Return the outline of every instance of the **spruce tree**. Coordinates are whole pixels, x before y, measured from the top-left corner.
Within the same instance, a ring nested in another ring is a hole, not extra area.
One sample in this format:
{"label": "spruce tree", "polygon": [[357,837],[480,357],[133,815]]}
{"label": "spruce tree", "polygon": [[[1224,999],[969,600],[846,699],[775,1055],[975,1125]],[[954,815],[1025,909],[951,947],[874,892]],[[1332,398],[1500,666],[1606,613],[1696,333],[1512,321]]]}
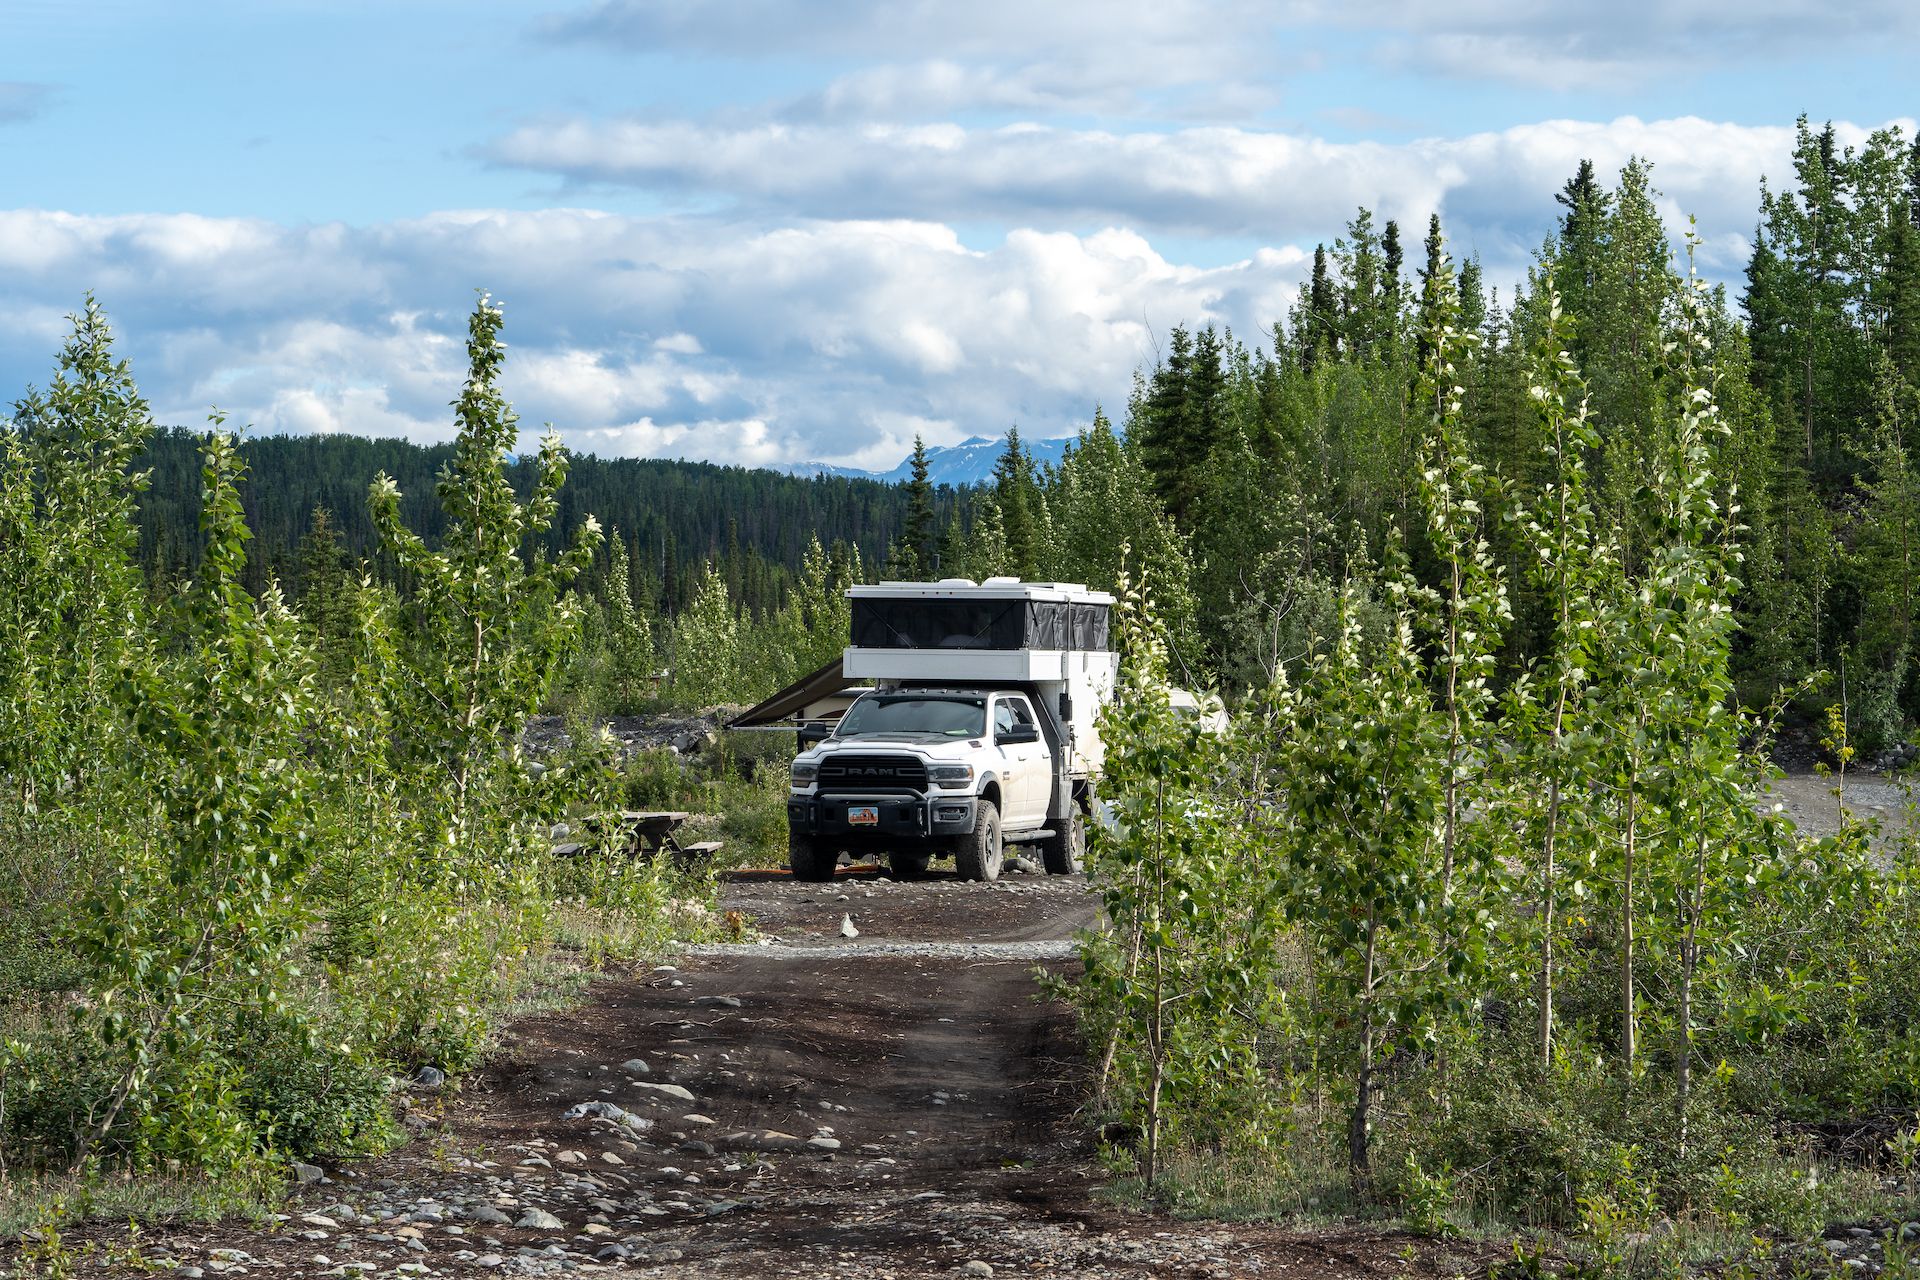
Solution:
{"label": "spruce tree", "polygon": [[[1554,197],[1564,209],[1554,250],[1553,284],[1567,314],[1577,319],[1588,317],[1591,294],[1599,278],[1605,258],[1603,239],[1611,199],[1598,181],[1592,160],[1582,159],[1575,174]],[[1578,323],[1572,326],[1575,357],[1584,357],[1587,350],[1585,333]]]}
{"label": "spruce tree", "polygon": [[907,510],[898,549],[896,574],[903,579],[914,580],[930,575],[935,557],[933,489],[929,479],[929,462],[923,438],[916,434],[911,460],[911,476],[907,484]]}
{"label": "spruce tree", "polygon": [[1382,306],[1385,322],[1385,329],[1381,336],[1382,341],[1398,342],[1404,321],[1403,312],[1405,303],[1404,250],[1397,221],[1389,219],[1384,226],[1381,244],[1383,276],[1383,293]]}
{"label": "spruce tree", "polygon": [[1889,243],[1886,287],[1888,295],[1888,353],[1899,377],[1910,387],[1920,387],[1920,136],[1916,137],[1906,157],[1902,204],[1889,219]]}
{"label": "spruce tree", "polygon": [[969,544],[967,530],[960,510],[957,505],[950,511],[937,545],[933,575],[939,577],[967,577],[973,572],[968,553]]}
{"label": "spruce tree", "polygon": [[1195,516],[1194,504],[1204,484],[1205,470],[1213,450],[1222,437],[1226,413],[1227,372],[1223,365],[1225,347],[1221,334],[1210,325],[1193,336],[1183,327],[1173,329],[1169,357],[1154,373],[1130,408],[1128,439],[1138,441],[1159,497],[1178,527],[1189,529]]}
{"label": "spruce tree", "polygon": [[1353,360],[1372,359],[1385,342],[1390,326],[1387,315],[1382,251],[1370,211],[1362,207],[1348,224],[1345,236],[1336,241],[1333,257],[1339,269],[1338,340],[1344,352]]}
{"label": "spruce tree", "polygon": [[1423,244],[1425,256],[1423,265],[1418,274],[1420,286],[1414,323],[1417,335],[1416,362],[1423,367],[1433,356],[1431,335],[1438,327],[1446,291],[1452,282],[1453,272],[1450,257],[1447,253],[1440,217],[1437,213],[1430,215],[1429,229]]}
{"label": "spruce tree", "polygon": [[1028,581],[1035,578],[1042,553],[1038,523],[1039,493],[1034,480],[1032,460],[1020,441],[1017,427],[1007,433],[1005,448],[996,463],[993,489],[1005,546],[1004,572]]}
{"label": "spruce tree", "polygon": [[1468,258],[1460,267],[1458,280],[1460,316],[1462,331],[1473,333],[1486,333],[1491,325],[1498,325],[1496,314],[1499,310],[1496,289],[1494,298],[1489,298],[1485,283],[1483,267],[1477,255]]}
{"label": "spruce tree", "polygon": [[311,525],[298,550],[298,612],[310,629],[321,672],[332,684],[346,677],[351,670],[357,607],[354,597],[356,587],[349,570],[349,561],[329,508],[316,505],[311,516]]}
{"label": "spruce tree", "polygon": [[1296,302],[1292,325],[1301,367],[1309,369],[1336,356],[1339,319],[1339,303],[1337,289],[1332,279],[1325,245],[1316,245],[1309,285]]}

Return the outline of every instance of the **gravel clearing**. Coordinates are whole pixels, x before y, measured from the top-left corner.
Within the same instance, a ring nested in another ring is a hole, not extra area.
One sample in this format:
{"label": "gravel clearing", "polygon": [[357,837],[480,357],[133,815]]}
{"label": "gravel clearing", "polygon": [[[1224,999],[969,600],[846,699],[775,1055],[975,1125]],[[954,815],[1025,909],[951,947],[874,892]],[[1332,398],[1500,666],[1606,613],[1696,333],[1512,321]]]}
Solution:
{"label": "gravel clearing", "polygon": [[[709,946],[595,983],[588,1006],[528,1016],[504,1031],[502,1056],[455,1088],[405,1094],[416,1140],[382,1157],[326,1164],[272,1224],[163,1222],[144,1227],[133,1255],[123,1223],[92,1222],[69,1239],[96,1248],[86,1276],[130,1280],[164,1267],[177,1277],[322,1276],[351,1280],[619,1275],[677,1280],[912,1280],[952,1276],[1108,1280],[1373,1280],[1486,1275],[1499,1250],[1473,1242],[1432,1242],[1368,1222],[1323,1229],[1257,1222],[1191,1223],[1114,1205],[1102,1190],[1110,1176],[1082,1114],[1088,1066],[1078,1027],[1036,978],[1042,966],[1070,982],[1079,972],[1072,937],[1096,918],[1099,904],[1081,876],[1027,876],[993,886],[960,882],[949,872],[904,885],[862,868],[815,885],[767,871],[730,877],[719,906],[742,914],[770,944]],[[0,1280],[13,1266],[0,1241]]]}

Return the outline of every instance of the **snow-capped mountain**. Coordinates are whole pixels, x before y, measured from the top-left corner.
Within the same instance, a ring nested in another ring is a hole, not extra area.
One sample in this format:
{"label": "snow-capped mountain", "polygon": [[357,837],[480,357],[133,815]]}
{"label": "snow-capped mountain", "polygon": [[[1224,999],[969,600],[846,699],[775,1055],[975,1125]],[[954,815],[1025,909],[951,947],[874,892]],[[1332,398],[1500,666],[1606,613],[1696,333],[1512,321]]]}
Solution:
{"label": "snow-capped mountain", "polygon": [[[936,485],[962,486],[986,483],[992,479],[995,463],[1005,448],[1005,439],[976,436],[951,446],[928,446],[929,479]],[[884,471],[867,470],[817,462],[787,464],[779,469],[795,475],[822,474],[874,480],[889,483],[903,482],[911,478],[911,455],[891,469]],[[1022,440],[1037,468],[1049,464],[1057,465],[1074,437]]]}

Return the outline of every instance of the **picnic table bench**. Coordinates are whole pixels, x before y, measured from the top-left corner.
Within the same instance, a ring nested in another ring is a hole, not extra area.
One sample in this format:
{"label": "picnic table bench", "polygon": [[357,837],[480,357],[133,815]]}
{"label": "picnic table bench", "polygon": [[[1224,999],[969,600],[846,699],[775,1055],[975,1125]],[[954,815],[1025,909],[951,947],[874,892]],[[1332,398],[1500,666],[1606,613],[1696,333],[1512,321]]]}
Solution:
{"label": "picnic table bench", "polygon": [[[687,865],[706,860],[723,847],[721,841],[680,842],[675,833],[694,815],[680,811],[621,811],[609,822],[600,818],[589,818],[585,824],[588,830],[599,833],[611,825],[607,847],[611,852],[652,859],[664,853]],[[560,856],[578,855],[586,847],[579,843],[555,845],[553,852]]]}

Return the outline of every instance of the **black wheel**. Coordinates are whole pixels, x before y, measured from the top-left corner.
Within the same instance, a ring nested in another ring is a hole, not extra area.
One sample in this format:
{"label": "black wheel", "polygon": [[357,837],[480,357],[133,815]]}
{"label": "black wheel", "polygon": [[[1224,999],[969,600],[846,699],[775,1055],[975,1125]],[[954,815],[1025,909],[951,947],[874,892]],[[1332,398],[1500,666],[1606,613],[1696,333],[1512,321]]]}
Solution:
{"label": "black wheel", "polygon": [[789,864],[794,879],[802,881],[821,882],[833,880],[838,861],[838,851],[822,847],[813,840],[804,836],[789,835]]}
{"label": "black wheel", "polygon": [[960,838],[955,852],[956,866],[961,880],[990,881],[998,880],[1003,865],[1004,853],[997,807],[993,803],[984,801],[977,806],[975,829],[971,834]]}
{"label": "black wheel", "polygon": [[932,855],[924,849],[897,849],[889,851],[888,858],[891,874],[898,880],[915,880],[924,876],[928,869]]}
{"label": "black wheel", "polygon": [[1070,814],[1056,835],[1048,837],[1041,842],[1042,859],[1046,872],[1051,875],[1064,875],[1079,872],[1084,864],[1087,840],[1086,815],[1077,802],[1070,805]]}

